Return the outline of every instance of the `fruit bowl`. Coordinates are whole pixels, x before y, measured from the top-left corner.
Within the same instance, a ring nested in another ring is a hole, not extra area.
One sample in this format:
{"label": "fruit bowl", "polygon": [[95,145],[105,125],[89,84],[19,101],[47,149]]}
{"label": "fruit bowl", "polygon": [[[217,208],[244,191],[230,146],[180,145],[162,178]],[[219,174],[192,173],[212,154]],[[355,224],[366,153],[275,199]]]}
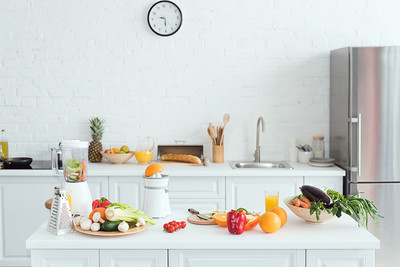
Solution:
{"label": "fruit bowl", "polygon": [[135,152],[129,151],[128,153],[124,154],[110,154],[102,152],[100,152],[103,156],[105,158],[109,161],[114,164],[122,164],[129,160],[129,159],[133,157],[134,153]]}
{"label": "fruit bowl", "polygon": [[310,213],[310,209],[303,208],[301,207],[297,207],[292,204],[291,201],[295,196],[293,196],[285,199],[284,198],[284,202],[286,205],[294,214],[303,219],[307,222],[312,223],[323,223],[332,218],[336,216],[332,214],[330,214],[326,211],[321,211],[320,218],[318,221],[314,212],[311,216]]}

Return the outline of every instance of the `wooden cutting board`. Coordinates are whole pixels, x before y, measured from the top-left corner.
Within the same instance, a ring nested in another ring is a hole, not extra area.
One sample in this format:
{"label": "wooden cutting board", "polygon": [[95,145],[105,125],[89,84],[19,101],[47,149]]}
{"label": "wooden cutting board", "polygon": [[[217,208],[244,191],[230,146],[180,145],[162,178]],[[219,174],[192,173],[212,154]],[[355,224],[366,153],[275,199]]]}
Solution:
{"label": "wooden cutting board", "polygon": [[[193,214],[187,218],[188,221],[193,224],[204,225],[216,225],[216,222],[212,219],[206,220],[200,219],[197,215]],[[211,216],[211,213],[207,213],[203,215]]]}

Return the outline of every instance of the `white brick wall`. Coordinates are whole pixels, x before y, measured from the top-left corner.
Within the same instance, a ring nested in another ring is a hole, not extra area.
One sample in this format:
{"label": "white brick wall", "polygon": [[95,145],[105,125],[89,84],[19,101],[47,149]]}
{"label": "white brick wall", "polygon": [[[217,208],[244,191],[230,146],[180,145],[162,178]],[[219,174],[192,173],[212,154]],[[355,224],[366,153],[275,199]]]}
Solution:
{"label": "white brick wall", "polygon": [[382,45],[399,45],[400,3],[396,0],[385,1],[371,0],[251,0],[174,0],[183,10],[183,26],[176,35],[166,38],[158,37],[149,30],[146,21],[147,10],[156,1],[62,0],[0,0],[0,128],[7,129],[12,157],[30,155],[36,157],[49,158],[48,148],[67,138],[89,139],[88,117],[101,116],[107,119],[107,129],[103,141],[106,146],[127,144],[134,147],[137,135],[152,135],[158,143],[167,144],[183,139],[190,143],[205,144],[208,156],[212,147],[205,130],[209,122],[220,122],[225,111],[231,113],[231,121],[226,131],[225,146],[225,159],[250,159],[255,148],[255,133],[257,116],[264,115],[267,131],[262,136],[262,158],[286,159],[289,140],[293,138],[308,142],[314,134],[328,135],[329,50],[345,46]]}

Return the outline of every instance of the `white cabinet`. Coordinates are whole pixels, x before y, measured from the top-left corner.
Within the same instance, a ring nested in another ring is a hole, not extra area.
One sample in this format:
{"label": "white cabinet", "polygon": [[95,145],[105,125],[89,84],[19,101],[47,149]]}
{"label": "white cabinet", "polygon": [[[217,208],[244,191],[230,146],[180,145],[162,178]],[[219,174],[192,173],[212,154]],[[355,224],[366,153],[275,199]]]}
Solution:
{"label": "white cabinet", "polygon": [[135,266],[146,267],[167,267],[167,250],[100,250],[100,267],[131,267]]}
{"label": "white cabinet", "polygon": [[202,177],[198,176],[194,177],[174,176],[170,177],[169,186],[169,196],[172,211],[177,210],[186,210],[189,208],[194,208],[202,212],[210,212],[216,210],[225,210],[225,177]]}
{"label": "white cabinet", "polygon": [[264,191],[279,191],[279,206],[283,208],[287,209],[286,205],[283,203],[283,199],[300,193],[299,187],[303,184],[303,177],[257,177],[253,178],[249,177],[227,177],[226,184],[226,206],[227,210],[243,207],[250,210],[265,212],[265,195]]}
{"label": "white cabinet", "polygon": [[49,212],[44,205],[45,201],[51,197],[54,190],[54,186],[59,184],[60,181],[58,177],[1,177],[0,182],[0,242],[0,265],[5,266],[30,266],[30,251],[25,248],[26,239],[42,224],[49,218]]}
{"label": "white cabinet", "polygon": [[311,185],[316,187],[323,188],[325,187],[336,191],[342,193],[343,191],[343,177],[327,176],[305,176],[304,179],[304,184],[307,185]]}
{"label": "white cabinet", "polygon": [[93,200],[97,199],[101,197],[104,197],[109,198],[108,181],[107,177],[103,177],[89,176],[88,179],[88,184],[92,197]]}
{"label": "white cabinet", "polygon": [[180,267],[214,267],[229,266],[233,267],[254,266],[292,267],[305,267],[305,250],[169,250],[169,266]]}
{"label": "white cabinet", "polygon": [[171,199],[182,198],[205,199],[218,198],[225,198],[225,177],[195,177],[197,176],[189,177],[183,177],[171,176],[169,182],[169,196]]}
{"label": "white cabinet", "polygon": [[134,208],[141,209],[143,203],[144,183],[142,177],[109,177],[109,198],[111,202],[126,203],[130,205]]}
{"label": "white cabinet", "polygon": [[194,208],[200,212],[204,213],[208,213],[217,210],[225,210],[225,199],[170,199],[170,202],[172,213],[174,210],[179,211],[186,210],[189,208]]}
{"label": "white cabinet", "polygon": [[99,267],[99,251],[97,250],[42,250],[32,250],[32,267],[95,267]]}
{"label": "white cabinet", "polygon": [[307,250],[307,267],[338,267],[336,266],[345,267],[371,267],[375,266],[375,256],[374,250]]}

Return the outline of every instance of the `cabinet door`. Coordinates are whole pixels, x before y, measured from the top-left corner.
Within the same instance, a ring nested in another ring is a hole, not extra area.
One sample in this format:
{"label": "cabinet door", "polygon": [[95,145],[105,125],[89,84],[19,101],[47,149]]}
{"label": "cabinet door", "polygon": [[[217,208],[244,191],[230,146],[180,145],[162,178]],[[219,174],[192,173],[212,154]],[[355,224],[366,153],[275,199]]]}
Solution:
{"label": "cabinet door", "polygon": [[171,176],[169,182],[169,197],[174,199],[179,198],[194,198],[198,199],[219,198],[225,198],[225,177],[183,177]]}
{"label": "cabinet door", "polygon": [[32,256],[32,267],[70,267],[74,266],[78,267],[99,267],[99,254],[98,250],[32,250],[31,254]]}
{"label": "cabinet door", "polygon": [[338,267],[336,266],[345,267],[374,267],[375,263],[374,254],[375,256],[374,250],[307,250],[307,267]]}
{"label": "cabinet door", "polygon": [[318,187],[323,188],[325,187],[336,191],[342,193],[343,191],[343,177],[337,176],[339,177],[331,176],[321,176],[315,177],[309,176],[305,176],[304,179],[304,184],[306,185],[310,185]]}
{"label": "cabinet door", "polygon": [[93,201],[95,199],[97,199],[103,197],[109,198],[108,197],[108,177],[95,177],[92,176],[88,177],[88,186],[89,186]]}
{"label": "cabinet door", "polygon": [[167,250],[100,250],[100,267],[130,267],[134,266],[147,267],[167,267]]}
{"label": "cabinet door", "polygon": [[251,210],[263,212],[265,211],[265,195],[264,191],[279,191],[279,206],[287,210],[287,208],[283,201],[285,197],[290,197],[300,193],[299,187],[303,184],[303,177],[257,177],[253,178],[245,177],[227,177],[226,201],[226,206],[227,210],[234,209],[241,207]]}
{"label": "cabinet door", "polygon": [[193,208],[199,211],[200,212],[209,213],[215,210],[225,210],[225,199],[170,199],[170,203],[172,212],[177,211],[185,211],[189,208]]}
{"label": "cabinet door", "polygon": [[44,205],[45,201],[52,197],[54,190],[54,186],[59,185],[60,181],[59,177],[1,177],[0,180],[0,240],[1,244],[0,253],[1,265],[13,265],[30,266],[30,253],[25,247],[25,241],[33,232],[49,218],[49,212]]}
{"label": "cabinet door", "polygon": [[305,250],[169,250],[169,266],[180,267],[215,267],[228,266],[232,267],[255,266],[291,267],[305,267]]}
{"label": "cabinet door", "polygon": [[130,204],[133,208],[142,209],[143,199],[144,185],[142,177],[109,177],[109,193],[110,201],[113,202],[125,203]]}

